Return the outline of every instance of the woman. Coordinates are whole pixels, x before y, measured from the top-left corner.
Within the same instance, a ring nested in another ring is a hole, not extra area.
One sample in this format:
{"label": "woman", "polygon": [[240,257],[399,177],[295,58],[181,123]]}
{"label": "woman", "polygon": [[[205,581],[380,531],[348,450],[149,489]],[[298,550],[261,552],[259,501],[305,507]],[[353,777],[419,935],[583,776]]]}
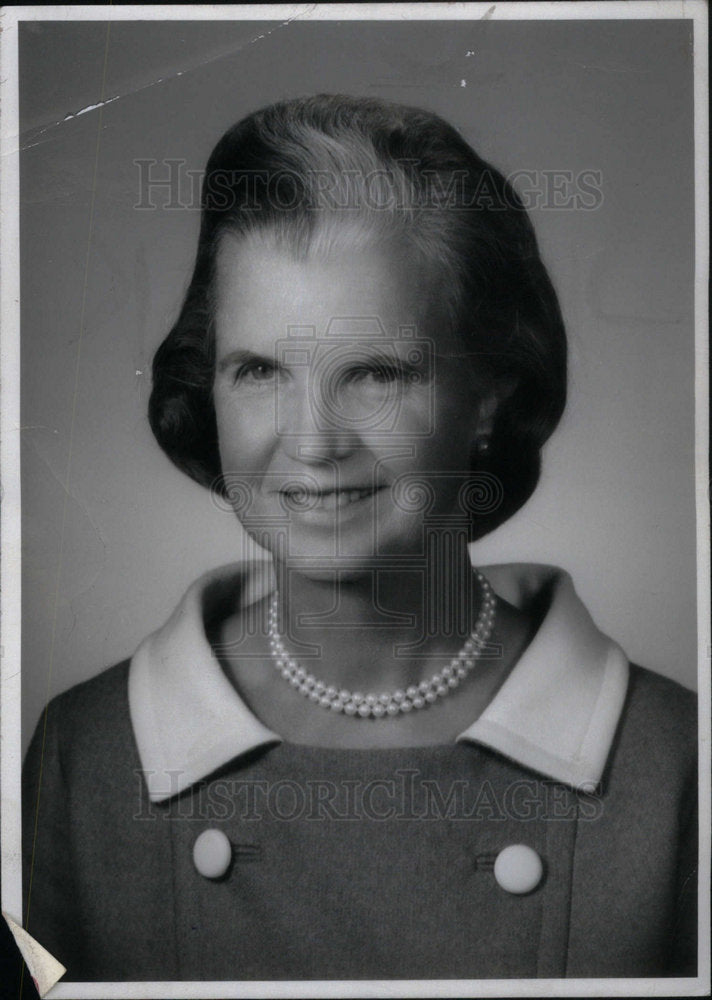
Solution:
{"label": "woman", "polygon": [[[155,357],[150,426],[171,460],[238,516],[260,554],[208,574],[193,585],[169,621],[140,646],[134,657],[52,701],[26,764],[28,930],[68,967],[68,979],[343,979],[694,975],[695,969],[695,708],[689,691],[629,663],[621,649],[596,628],[563,571],[541,566],[472,567],[468,545],[512,515],[529,498],[538,480],[541,449],[559,420],[565,401],[565,337],[560,311],[528,218],[512,188],[439,117],[382,101],[324,96],[283,102],[246,117],[220,140],[207,165],[196,267],[180,316]],[[41,821],[33,838],[35,805],[41,789]]]}

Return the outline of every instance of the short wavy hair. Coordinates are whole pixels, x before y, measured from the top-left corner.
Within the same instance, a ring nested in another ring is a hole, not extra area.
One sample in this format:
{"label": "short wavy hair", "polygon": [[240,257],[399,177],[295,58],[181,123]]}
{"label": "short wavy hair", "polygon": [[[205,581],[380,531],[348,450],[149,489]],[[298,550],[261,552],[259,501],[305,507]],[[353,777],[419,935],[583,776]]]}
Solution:
{"label": "short wavy hair", "polygon": [[479,157],[454,128],[434,113],[377,99],[320,94],[276,103],[246,116],[223,135],[208,160],[201,193],[201,226],[194,270],[179,317],[154,356],[149,420],[157,441],[175,465],[203,486],[223,491],[213,394],[215,351],[213,321],[217,254],[223,234],[249,235],[263,231],[298,254],[328,250],[338,238],[353,247],[398,236],[442,273],[441,286],[449,317],[491,385],[508,387],[497,410],[488,456],[467,459],[497,478],[501,504],[474,518],[473,539],[491,531],[517,511],[531,495],[539,480],[542,448],[560,419],[566,400],[566,335],[556,293],[540,256],[534,231],[520,198],[499,171]]}

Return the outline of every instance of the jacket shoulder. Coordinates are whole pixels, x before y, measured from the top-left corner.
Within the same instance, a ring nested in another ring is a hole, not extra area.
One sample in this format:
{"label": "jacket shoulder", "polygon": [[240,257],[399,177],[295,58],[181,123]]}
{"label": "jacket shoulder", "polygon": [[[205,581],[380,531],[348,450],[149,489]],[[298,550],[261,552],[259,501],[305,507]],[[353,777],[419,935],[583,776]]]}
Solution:
{"label": "jacket shoulder", "polygon": [[682,723],[691,723],[696,729],[697,719],[697,694],[676,681],[641,666],[632,664],[630,670],[629,696],[639,710],[652,716],[666,728],[677,727]]}
{"label": "jacket shoulder", "polygon": [[50,701],[47,708],[48,714],[62,720],[62,728],[77,725],[80,729],[98,726],[114,728],[118,719],[122,718],[124,712],[128,713],[128,678],[130,659],[126,659],[102,671],[93,677],[77,684],[57,695]]}
{"label": "jacket shoulder", "polygon": [[92,677],[76,684],[56,696],[53,701],[61,704],[64,710],[80,709],[104,705],[110,702],[115,702],[126,696],[128,674],[131,660],[128,658],[104,670]]}
{"label": "jacket shoulder", "polygon": [[123,758],[133,762],[136,754],[128,702],[128,676],[130,663],[128,659],[105,669],[95,676],[72,687],[51,699],[40,718],[27,755],[26,763],[39,753],[46,758],[53,748],[62,769],[71,772],[74,762],[91,761],[100,768],[102,760],[115,760]]}
{"label": "jacket shoulder", "polygon": [[638,665],[631,665],[628,690],[617,741],[625,744],[629,753],[640,762],[647,761],[652,773],[665,774],[672,770],[688,775],[695,770],[698,750],[697,742],[698,726],[697,697],[695,693],[669,678]]}

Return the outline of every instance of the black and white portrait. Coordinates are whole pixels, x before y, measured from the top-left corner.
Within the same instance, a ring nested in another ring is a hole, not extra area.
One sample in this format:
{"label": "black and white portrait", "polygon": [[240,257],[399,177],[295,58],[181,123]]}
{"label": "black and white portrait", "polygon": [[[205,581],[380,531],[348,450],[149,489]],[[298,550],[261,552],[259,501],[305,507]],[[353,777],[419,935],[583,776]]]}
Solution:
{"label": "black and white portrait", "polygon": [[707,733],[709,629],[705,378],[705,188],[706,14],[703,5],[601,6],[503,4],[235,8],[24,8],[6,31],[3,194],[3,911],[66,970],[55,986],[28,961],[24,997],[36,986],[51,997],[325,995],[531,995],[548,980],[551,995],[603,991],[612,979],[658,994],[703,991],[710,964],[703,919],[709,871],[708,769],[699,758],[698,690]]}

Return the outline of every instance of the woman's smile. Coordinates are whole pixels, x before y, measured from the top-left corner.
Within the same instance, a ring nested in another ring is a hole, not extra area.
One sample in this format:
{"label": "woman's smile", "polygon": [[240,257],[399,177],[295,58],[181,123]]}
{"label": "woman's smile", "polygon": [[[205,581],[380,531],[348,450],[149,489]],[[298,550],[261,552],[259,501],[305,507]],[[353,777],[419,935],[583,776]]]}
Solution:
{"label": "woman's smile", "polygon": [[294,488],[286,488],[280,492],[290,510],[305,513],[315,511],[331,512],[358,504],[363,500],[373,498],[376,493],[385,487],[365,486],[367,487],[344,487],[336,489],[313,490]]}
{"label": "woman's smile", "polygon": [[298,488],[288,488],[280,491],[279,496],[286,509],[304,523],[332,525],[336,522],[342,523],[373,511],[376,496],[387,487],[381,486],[362,487],[319,490],[306,490]]}

